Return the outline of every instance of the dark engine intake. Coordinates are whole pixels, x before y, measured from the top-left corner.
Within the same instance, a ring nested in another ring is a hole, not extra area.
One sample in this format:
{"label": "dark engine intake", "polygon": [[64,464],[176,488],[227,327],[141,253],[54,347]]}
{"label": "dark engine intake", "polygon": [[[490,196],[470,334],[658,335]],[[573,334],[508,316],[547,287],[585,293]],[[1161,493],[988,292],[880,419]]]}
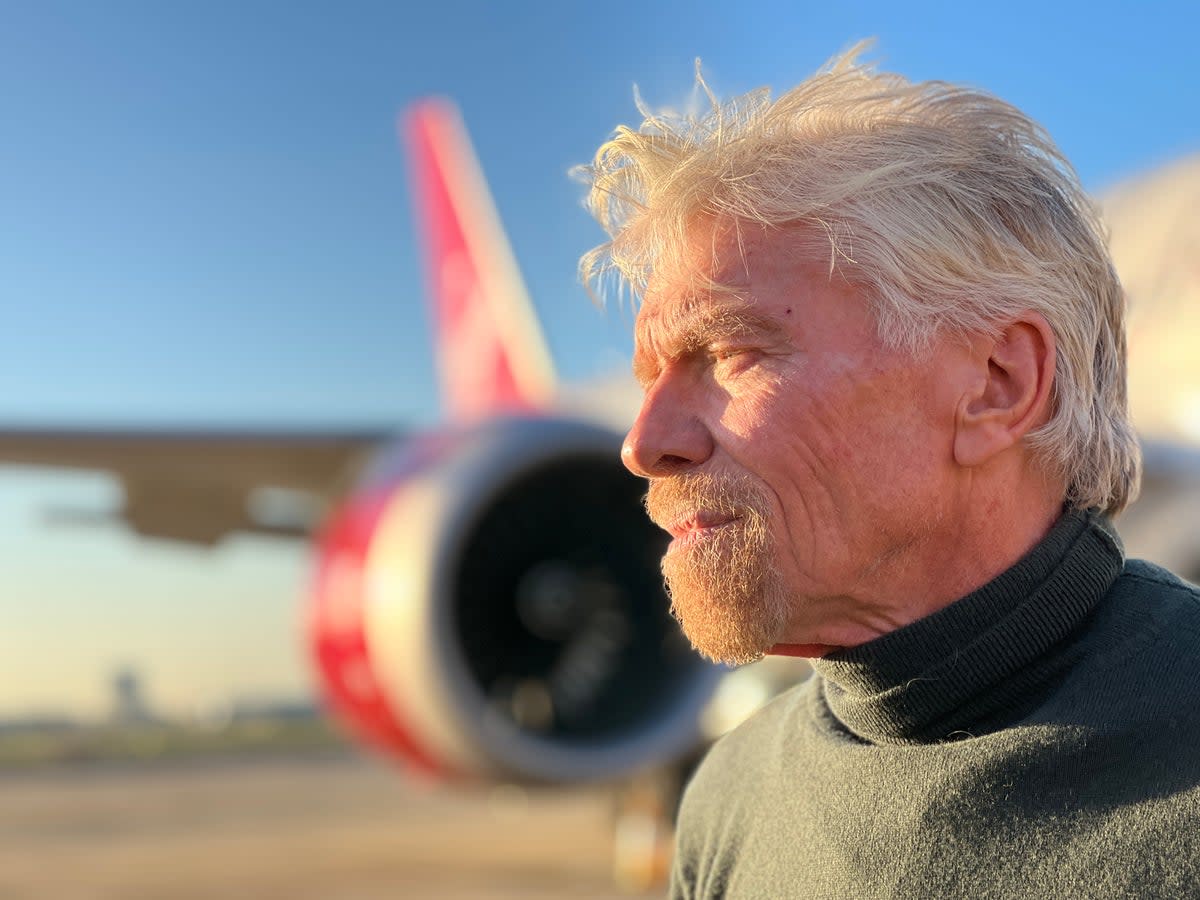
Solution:
{"label": "dark engine intake", "polygon": [[698,719],[721,671],[696,657],[669,614],[658,564],[667,540],[641,509],[645,483],[626,472],[619,462],[620,435],[596,425],[554,419],[505,419],[412,441],[379,459],[324,533],[312,633],[314,652],[332,704],[365,738],[441,775],[542,781],[610,778],[688,752],[700,739]]}

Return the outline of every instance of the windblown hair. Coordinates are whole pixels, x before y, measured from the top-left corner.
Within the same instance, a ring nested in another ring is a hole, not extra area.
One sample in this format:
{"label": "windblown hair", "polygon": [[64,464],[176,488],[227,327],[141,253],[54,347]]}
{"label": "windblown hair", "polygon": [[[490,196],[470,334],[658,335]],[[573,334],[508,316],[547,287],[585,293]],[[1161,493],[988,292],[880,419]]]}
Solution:
{"label": "windblown hair", "polygon": [[1067,505],[1118,513],[1137,495],[1141,453],[1126,410],[1125,295],[1109,257],[1104,229],[1071,166],[1043,129],[1016,108],[982,91],[940,82],[914,83],[859,62],[860,44],[775,100],[762,88],[721,105],[697,73],[697,84],[708,97],[708,110],[700,115],[652,113],[639,103],[644,120],[638,130],[623,126],[598,151],[592,165],[577,170],[589,185],[588,207],[612,239],[586,254],[579,265],[584,280],[601,296],[611,277],[639,295],[655,267],[685,265],[686,233],[700,219],[787,229],[802,252],[828,254],[830,266],[865,292],[886,345],[922,354],[936,335],[998,332],[1026,310],[1041,313],[1056,334],[1057,354],[1052,417],[1025,438],[1043,472],[1066,485]]}

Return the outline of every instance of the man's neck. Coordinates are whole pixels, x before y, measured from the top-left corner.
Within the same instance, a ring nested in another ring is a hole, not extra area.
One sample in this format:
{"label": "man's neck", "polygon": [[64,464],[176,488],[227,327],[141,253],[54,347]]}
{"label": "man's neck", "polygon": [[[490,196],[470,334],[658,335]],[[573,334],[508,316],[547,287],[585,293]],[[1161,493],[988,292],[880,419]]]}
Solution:
{"label": "man's neck", "polygon": [[810,628],[799,622],[769,652],[776,655],[820,657],[836,649],[862,644],[930,615],[988,583],[1016,563],[1042,541],[1062,515],[1062,502],[1045,493],[1044,485],[1036,485],[1040,490],[1014,491],[989,503],[974,502],[960,506],[964,514],[948,516],[920,541],[878,567],[857,587],[852,596],[815,600],[806,606],[808,622],[820,623]]}

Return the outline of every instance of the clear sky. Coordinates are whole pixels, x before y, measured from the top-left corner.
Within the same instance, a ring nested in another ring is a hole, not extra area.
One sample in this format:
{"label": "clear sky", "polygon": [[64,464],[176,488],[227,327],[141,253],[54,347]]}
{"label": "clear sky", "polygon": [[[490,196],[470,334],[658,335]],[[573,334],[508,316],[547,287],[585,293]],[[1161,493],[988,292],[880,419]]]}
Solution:
{"label": "clear sky", "polygon": [[[434,92],[459,102],[564,378],[581,381],[626,365],[628,322],[592,308],[575,277],[576,259],[601,238],[565,171],[588,158],[616,124],[635,120],[632,85],[654,106],[686,98],[697,55],[718,94],[791,85],[859,37],[878,36],[874,58],[909,77],[966,81],[998,93],[1043,121],[1094,190],[1200,148],[1200,79],[1195,69],[1199,15],[1191,4],[999,3],[605,2],[214,3],[48,3],[0,5],[0,420],[20,424],[420,424],[437,418],[421,274],[394,118],[409,101]],[[298,692],[307,681],[294,623],[309,564],[297,548],[265,540],[237,540],[215,553],[139,543],[121,532],[50,530],[38,524],[38,510],[56,503],[102,502],[111,487],[94,477],[50,478],[0,469],[0,612],[0,717],[35,708],[100,710],[110,669],[127,662],[143,669],[153,699],[176,709],[212,704],[238,693]]]}

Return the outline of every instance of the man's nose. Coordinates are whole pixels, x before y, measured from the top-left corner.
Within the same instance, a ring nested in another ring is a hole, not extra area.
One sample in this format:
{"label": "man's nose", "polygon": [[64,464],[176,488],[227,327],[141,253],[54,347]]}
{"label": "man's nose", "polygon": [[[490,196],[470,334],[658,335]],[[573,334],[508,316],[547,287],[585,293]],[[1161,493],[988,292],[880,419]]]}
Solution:
{"label": "man's nose", "polygon": [[624,464],[634,474],[648,478],[678,474],[706,462],[713,450],[712,435],[702,421],[694,404],[688,402],[685,391],[666,377],[661,377],[646,393],[639,413],[623,444],[621,457]]}

